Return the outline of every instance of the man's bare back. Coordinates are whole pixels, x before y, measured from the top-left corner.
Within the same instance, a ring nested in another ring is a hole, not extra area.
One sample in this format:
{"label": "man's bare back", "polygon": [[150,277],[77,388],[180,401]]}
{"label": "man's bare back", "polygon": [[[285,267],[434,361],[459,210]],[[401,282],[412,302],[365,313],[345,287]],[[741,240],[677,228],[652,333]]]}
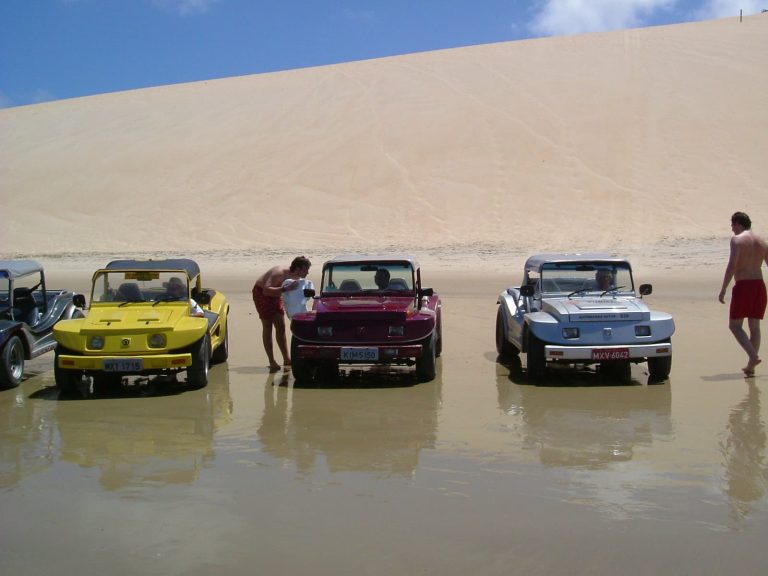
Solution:
{"label": "man's bare back", "polygon": [[750,230],[745,230],[740,233],[733,236],[731,240],[731,249],[733,257],[733,272],[735,280],[754,279],[762,279],[762,265],[764,261],[768,264],[768,243]]}
{"label": "man's bare back", "polygon": [[[269,295],[279,296],[282,290],[280,289],[284,281],[290,272],[289,269],[279,266],[274,266],[257,279],[255,285],[260,287],[267,293],[272,293]],[[276,289],[268,292],[269,288]]]}

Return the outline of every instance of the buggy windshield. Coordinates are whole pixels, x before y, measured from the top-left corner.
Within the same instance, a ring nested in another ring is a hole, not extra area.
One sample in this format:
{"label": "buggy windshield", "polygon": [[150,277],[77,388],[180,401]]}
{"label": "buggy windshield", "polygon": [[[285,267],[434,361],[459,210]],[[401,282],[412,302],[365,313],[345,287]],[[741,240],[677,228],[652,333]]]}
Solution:
{"label": "buggy windshield", "polygon": [[94,279],[91,303],[110,302],[130,303],[135,302],[158,302],[188,301],[190,297],[188,280],[186,274],[176,271],[161,271],[157,270],[137,271],[118,270],[120,271],[100,271]]}
{"label": "buggy windshield", "polygon": [[321,293],[335,292],[351,294],[362,293],[369,294],[374,293],[412,295],[414,290],[414,271],[412,265],[407,262],[367,262],[363,263],[335,263],[327,264],[324,269],[321,286]]}
{"label": "buggy windshield", "polygon": [[543,295],[567,295],[593,293],[630,293],[634,292],[631,270],[628,263],[624,262],[557,262],[544,264],[541,269],[541,276],[538,280],[539,290]]}

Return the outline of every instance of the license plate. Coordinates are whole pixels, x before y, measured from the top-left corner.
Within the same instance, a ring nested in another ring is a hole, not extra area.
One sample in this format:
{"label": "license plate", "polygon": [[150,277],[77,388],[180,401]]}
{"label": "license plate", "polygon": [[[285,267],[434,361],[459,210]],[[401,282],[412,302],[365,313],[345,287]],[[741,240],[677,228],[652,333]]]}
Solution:
{"label": "license plate", "polygon": [[355,361],[377,361],[379,356],[378,353],[378,348],[341,348],[340,360]]}
{"label": "license plate", "polygon": [[139,372],[143,370],[143,359],[105,359],[103,363],[104,370],[108,372]]}
{"label": "license plate", "polygon": [[628,348],[619,348],[615,349],[592,349],[592,360],[628,360],[630,357]]}

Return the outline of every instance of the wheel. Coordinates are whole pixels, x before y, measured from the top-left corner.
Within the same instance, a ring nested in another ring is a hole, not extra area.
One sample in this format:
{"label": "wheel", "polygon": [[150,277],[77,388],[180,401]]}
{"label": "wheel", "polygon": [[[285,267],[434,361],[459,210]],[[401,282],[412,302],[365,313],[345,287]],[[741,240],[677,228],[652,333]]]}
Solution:
{"label": "wheel", "polygon": [[225,330],[224,337],[222,342],[216,350],[212,352],[211,360],[213,364],[219,364],[227,361],[228,357],[228,324],[225,324]]}
{"label": "wheel", "polygon": [[291,370],[295,380],[298,382],[303,382],[310,381],[312,378],[314,365],[312,361],[299,357],[298,348],[300,342],[296,337],[292,337],[291,342]]}
{"label": "wheel", "polygon": [[436,337],[434,333],[423,341],[422,357],[416,359],[416,374],[420,382],[427,382],[433,380],[436,375],[436,348],[435,343]]}
{"label": "wheel", "polygon": [[504,324],[503,313],[500,305],[497,312],[496,325],[496,347],[498,355],[503,359],[513,356],[519,355],[519,350],[507,339]]}
{"label": "wheel", "polygon": [[442,332],[441,321],[438,321],[436,332],[437,332],[437,336],[435,348],[435,356],[440,357],[442,353],[443,339]]}
{"label": "wheel", "polygon": [[529,338],[527,356],[527,370],[529,378],[535,380],[539,380],[543,378],[545,374],[546,363],[545,352],[545,344],[533,334],[529,332]]}
{"label": "wheel", "polygon": [[79,391],[79,386],[83,377],[83,372],[79,370],[64,369],[59,367],[59,358],[60,354],[66,354],[70,352],[58,345],[55,350],[54,371],[55,382],[60,391],[65,394],[70,394]]}
{"label": "wheel", "polygon": [[671,370],[672,360],[672,356],[656,357],[652,357],[648,358],[649,380],[649,384],[656,384],[667,380]]}
{"label": "wheel", "polygon": [[600,364],[600,375],[611,380],[623,383],[631,382],[631,363],[628,361],[614,361],[612,362],[604,362]]}
{"label": "wheel", "polygon": [[24,371],[24,361],[25,361],[23,344],[18,336],[11,336],[7,342],[0,355],[0,385],[3,387],[17,387],[21,382]]}
{"label": "wheel", "polygon": [[210,362],[210,342],[207,334],[192,347],[192,362],[191,366],[187,368],[187,382],[193,388],[202,388],[206,386],[208,382],[208,374]]}

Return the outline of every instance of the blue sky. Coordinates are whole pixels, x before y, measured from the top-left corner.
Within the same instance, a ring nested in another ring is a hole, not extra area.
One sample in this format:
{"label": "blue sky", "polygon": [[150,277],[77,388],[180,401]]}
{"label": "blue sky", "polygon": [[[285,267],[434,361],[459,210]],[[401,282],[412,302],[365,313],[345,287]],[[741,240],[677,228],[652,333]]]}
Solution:
{"label": "blue sky", "polygon": [[329,64],[438,49],[538,37],[611,30],[737,16],[741,8],[747,16],[768,7],[767,0],[103,0],[0,0],[0,108],[123,90]]}

